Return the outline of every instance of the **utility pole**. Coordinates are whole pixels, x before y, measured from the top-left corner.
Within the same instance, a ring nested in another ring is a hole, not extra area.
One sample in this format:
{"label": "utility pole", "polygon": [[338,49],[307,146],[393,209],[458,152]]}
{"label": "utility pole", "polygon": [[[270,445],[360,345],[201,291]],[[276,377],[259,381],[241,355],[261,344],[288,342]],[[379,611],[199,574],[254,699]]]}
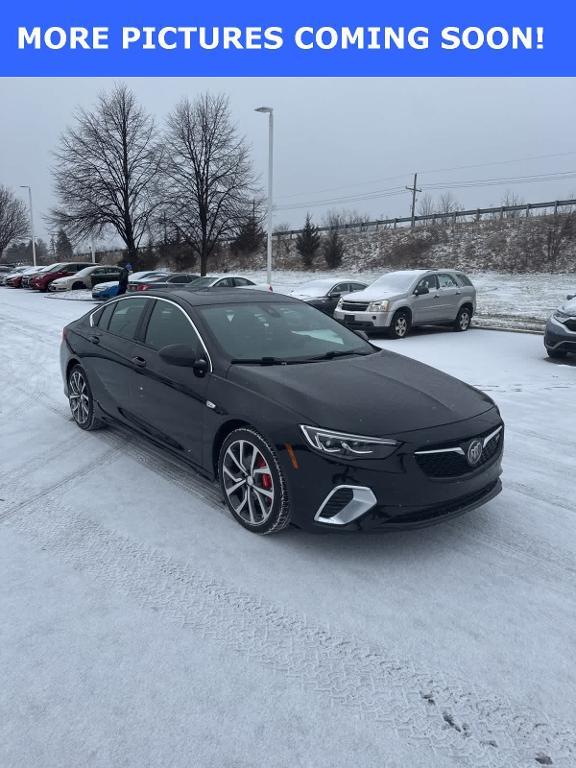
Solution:
{"label": "utility pole", "polygon": [[409,187],[409,186],[404,187],[409,191],[412,192],[411,220],[411,228],[415,228],[415,220],[416,198],[416,194],[423,191],[417,187],[417,180],[418,174],[415,172],[414,177],[413,186]]}
{"label": "utility pole", "polygon": [[34,228],[33,210],[32,197],[32,191],[31,186],[27,185],[20,185],[20,187],[28,190],[29,204],[29,213],[31,233],[32,254],[33,258],[33,266],[37,267],[36,248]]}

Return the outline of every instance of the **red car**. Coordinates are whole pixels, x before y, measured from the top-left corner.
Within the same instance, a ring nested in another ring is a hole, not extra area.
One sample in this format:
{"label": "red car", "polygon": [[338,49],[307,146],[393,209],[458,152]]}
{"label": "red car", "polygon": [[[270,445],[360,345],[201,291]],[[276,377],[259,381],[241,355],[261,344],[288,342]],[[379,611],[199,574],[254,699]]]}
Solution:
{"label": "red car", "polygon": [[90,262],[65,262],[55,264],[47,271],[37,275],[30,281],[30,287],[39,291],[46,292],[50,283],[59,278],[72,275],[85,268],[93,264]]}

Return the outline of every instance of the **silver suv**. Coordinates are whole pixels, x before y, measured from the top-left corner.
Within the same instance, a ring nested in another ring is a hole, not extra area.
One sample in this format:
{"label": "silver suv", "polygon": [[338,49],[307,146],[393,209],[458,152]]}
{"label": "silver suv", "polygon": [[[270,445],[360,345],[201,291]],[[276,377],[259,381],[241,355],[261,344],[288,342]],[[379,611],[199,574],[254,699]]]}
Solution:
{"label": "silver suv", "polygon": [[388,273],[379,278],[364,290],[347,295],[341,298],[334,313],[334,318],[354,328],[365,330],[387,329],[393,338],[404,338],[412,326],[434,324],[448,324],[458,331],[464,331],[468,329],[476,307],[476,291],[470,279],[460,271],[448,270],[407,270]]}

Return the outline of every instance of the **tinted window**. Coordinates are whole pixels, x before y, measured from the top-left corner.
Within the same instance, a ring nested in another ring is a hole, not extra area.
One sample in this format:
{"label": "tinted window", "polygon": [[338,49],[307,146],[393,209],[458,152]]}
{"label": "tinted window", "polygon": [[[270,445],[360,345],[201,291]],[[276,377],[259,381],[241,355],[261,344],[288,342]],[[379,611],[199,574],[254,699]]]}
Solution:
{"label": "tinted window", "polygon": [[122,337],[128,339],[133,339],[135,334],[142,311],[146,304],[147,299],[143,298],[136,298],[116,302],[114,310],[108,326],[109,331]]}
{"label": "tinted window", "polygon": [[190,322],[181,309],[171,303],[163,301],[156,301],[149,320],[145,338],[145,343],[155,349],[160,349],[166,345],[177,344],[193,345],[198,351],[200,347],[198,338]]}
{"label": "tinted window", "polygon": [[375,351],[372,347],[351,331],[317,310],[302,302],[283,303],[279,302],[224,304],[200,306],[197,311],[202,315],[210,334],[229,358],[240,361],[266,357],[284,360],[304,360],[328,354],[341,353],[369,354]]}
{"label": "tinted window", "polygon": [[215,286],[220,287],[234,287],[234,283],[232,278],[224,278],[215,283]]}
{"label": "tinted window", "polygon": [[167,282],[174,283],[186,283],[190,282],[192,278],[188,275],[176,275],[176,276],[169,278],[168,278]]}
{"label": "tinted window", "polygon": [[340,283],[333,287],[330,293],[333,294],[341,293],[345,293],[349,292],[349,284],[347,283]]}
{"label": "tinted window", "polygon": [[447,274],[440,274],[438,276],[439,288],[449,288],[458,287],[455,279],[451,276]]}
{"label": "tinted window", "polygon": [[105,306],[99,314],[98,318],[96,318],[98,327],[107,331],[110,318],[116,305],[112,303]]}
{"label": "tinted window", "polygon": [[421,290],[423,288],[428,288],[429,292],[437,289],[437,281],[436,276],[430,275],[420,280],[417,286],[417,290]]}
{"label": "tinted window", "polygon": [[473,285],[470,279],[465,275],[459,272],[456,276],[461,285],[466,286],[471,286]]}
{"label": "tinted window", "polygon": [[361,283],[352,283],[351,282],[350,287],[351,292],[363,290],[366,286],[365,284]]}
{"label": "tinted window", "polygon": [[253,282],[245,278],[241,277],[238,277],[234,279],[235,286],[238,287],[250,285],[251,285],[255,284]]}

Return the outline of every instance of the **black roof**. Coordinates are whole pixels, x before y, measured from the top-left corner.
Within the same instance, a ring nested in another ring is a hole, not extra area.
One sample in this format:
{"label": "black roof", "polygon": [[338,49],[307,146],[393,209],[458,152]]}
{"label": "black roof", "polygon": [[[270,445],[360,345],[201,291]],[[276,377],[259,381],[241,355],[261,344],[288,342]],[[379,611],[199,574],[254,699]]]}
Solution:
{"label": "black roof", "polygon": [[[180,303],[192,306],[201,306],[217,304],[268,302],[297,302],[298,300],[286,295],[274,293],[270,291],[241,288],[213,288],[209,287],[200,289],[185,288],[169,291],[163,291],[159,289],[146,291],[146,297],[155,297],[177,299]],[[136,292],[130,297],[137,297],[143,295]]]}

